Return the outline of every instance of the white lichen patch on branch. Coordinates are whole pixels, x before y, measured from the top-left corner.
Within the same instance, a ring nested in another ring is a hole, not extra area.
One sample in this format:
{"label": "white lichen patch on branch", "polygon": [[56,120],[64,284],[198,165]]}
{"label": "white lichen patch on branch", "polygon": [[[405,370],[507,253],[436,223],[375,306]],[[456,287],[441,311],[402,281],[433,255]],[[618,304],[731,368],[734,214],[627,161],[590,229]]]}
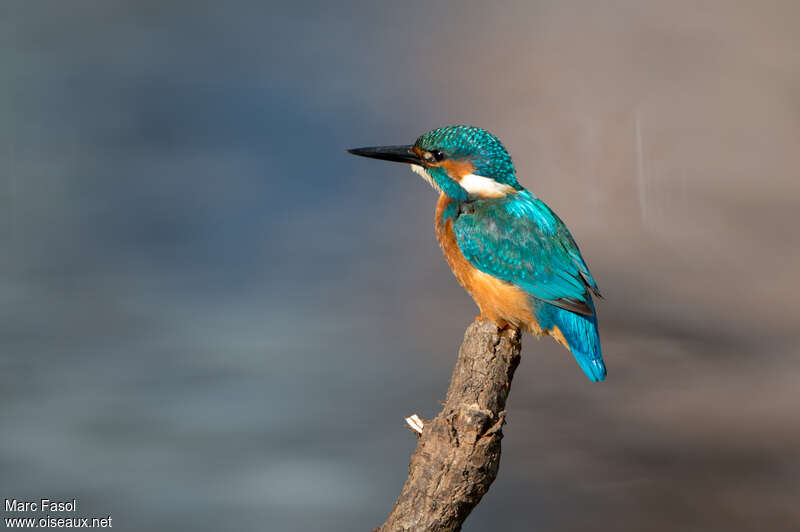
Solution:
{"label": "white lichen patch on branch", "polygon": [[412,414],[414,415],[405,418],[405,420],[411,430],[416,433],[421,435],[423,428],[424,424],[421,418],[417,414]]}

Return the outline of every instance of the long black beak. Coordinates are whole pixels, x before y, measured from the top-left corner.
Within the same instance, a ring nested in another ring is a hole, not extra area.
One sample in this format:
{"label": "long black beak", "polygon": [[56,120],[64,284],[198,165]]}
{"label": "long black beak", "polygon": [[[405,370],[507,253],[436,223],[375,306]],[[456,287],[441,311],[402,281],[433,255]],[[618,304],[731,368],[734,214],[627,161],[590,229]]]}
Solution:
{"label": "long black beak", "polygon": [[348,149],[347,151],[352,154],[365,157],[389,161],[421,165],[423,164],[419,157],[412,151],[413,145],[403,145],[400,146],[365,147],[363,148]]}

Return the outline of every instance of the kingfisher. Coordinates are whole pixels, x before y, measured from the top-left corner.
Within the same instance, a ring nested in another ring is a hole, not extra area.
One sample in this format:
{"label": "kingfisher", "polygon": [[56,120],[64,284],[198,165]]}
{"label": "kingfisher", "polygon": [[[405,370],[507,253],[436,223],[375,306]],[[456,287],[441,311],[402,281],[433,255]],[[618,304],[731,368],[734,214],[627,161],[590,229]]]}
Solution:
{"label": "kingfisher", "polygon": [[453,125],[435,129],[422,135],[411,145],[368,147],[346,150],[354,155],[407,164],[439,193],[435,214],[436,236],[447,262],[460,285],[471,295],[483,316],[501,327],[514,327],[539,337],[549,335],[570,351],[587,377],[594,382],[604,381],[606,375],[592,294],[602,297],[574,239],[561,219],[542,201],[518,182],[510,155],[497,137],[480,127]]}

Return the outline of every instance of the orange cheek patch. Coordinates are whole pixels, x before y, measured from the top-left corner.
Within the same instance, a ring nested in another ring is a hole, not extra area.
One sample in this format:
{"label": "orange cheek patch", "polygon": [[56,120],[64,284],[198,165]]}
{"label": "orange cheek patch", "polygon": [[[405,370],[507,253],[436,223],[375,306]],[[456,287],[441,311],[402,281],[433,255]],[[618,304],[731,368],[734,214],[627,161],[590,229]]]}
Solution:
{"label": "orange cheek patch", "polygon": [[443,167],[451,178],[455,179],[456,181],[460,181],[465,176],[473,173],[474,169],[474,165],[468,161],[444,160],[439,166]]}
{"label": "orange cheek patch", "polygon": [[[440,162],[425,162],[424,165],[431,167],[442,167],[452,179],[459,181],[465,176],[473,173],[475,168],[471,162],[450,159],[446,159]],[[424,151],[415,145],[412,150],[420,159],[424,161],[423,157]]]}

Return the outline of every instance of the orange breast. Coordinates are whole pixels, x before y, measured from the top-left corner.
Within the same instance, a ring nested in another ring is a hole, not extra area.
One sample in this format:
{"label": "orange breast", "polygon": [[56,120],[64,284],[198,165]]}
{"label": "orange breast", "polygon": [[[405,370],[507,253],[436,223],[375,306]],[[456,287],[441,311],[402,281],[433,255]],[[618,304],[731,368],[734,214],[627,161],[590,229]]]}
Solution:
{"label": "orange breast", "polygon": [[467,290],[481,310],[481,314],[501,326],[509,324],[537,335],[544,333],[533,315],[528,296],[525,292],[511,284],[496,278],[477,269],[465,258],[457,244],[453,230],[453,220],[443,221],[443,215],[451,199],[442,193],[437,204],[436,215],[436,236],[447,261],[459,283]]}

